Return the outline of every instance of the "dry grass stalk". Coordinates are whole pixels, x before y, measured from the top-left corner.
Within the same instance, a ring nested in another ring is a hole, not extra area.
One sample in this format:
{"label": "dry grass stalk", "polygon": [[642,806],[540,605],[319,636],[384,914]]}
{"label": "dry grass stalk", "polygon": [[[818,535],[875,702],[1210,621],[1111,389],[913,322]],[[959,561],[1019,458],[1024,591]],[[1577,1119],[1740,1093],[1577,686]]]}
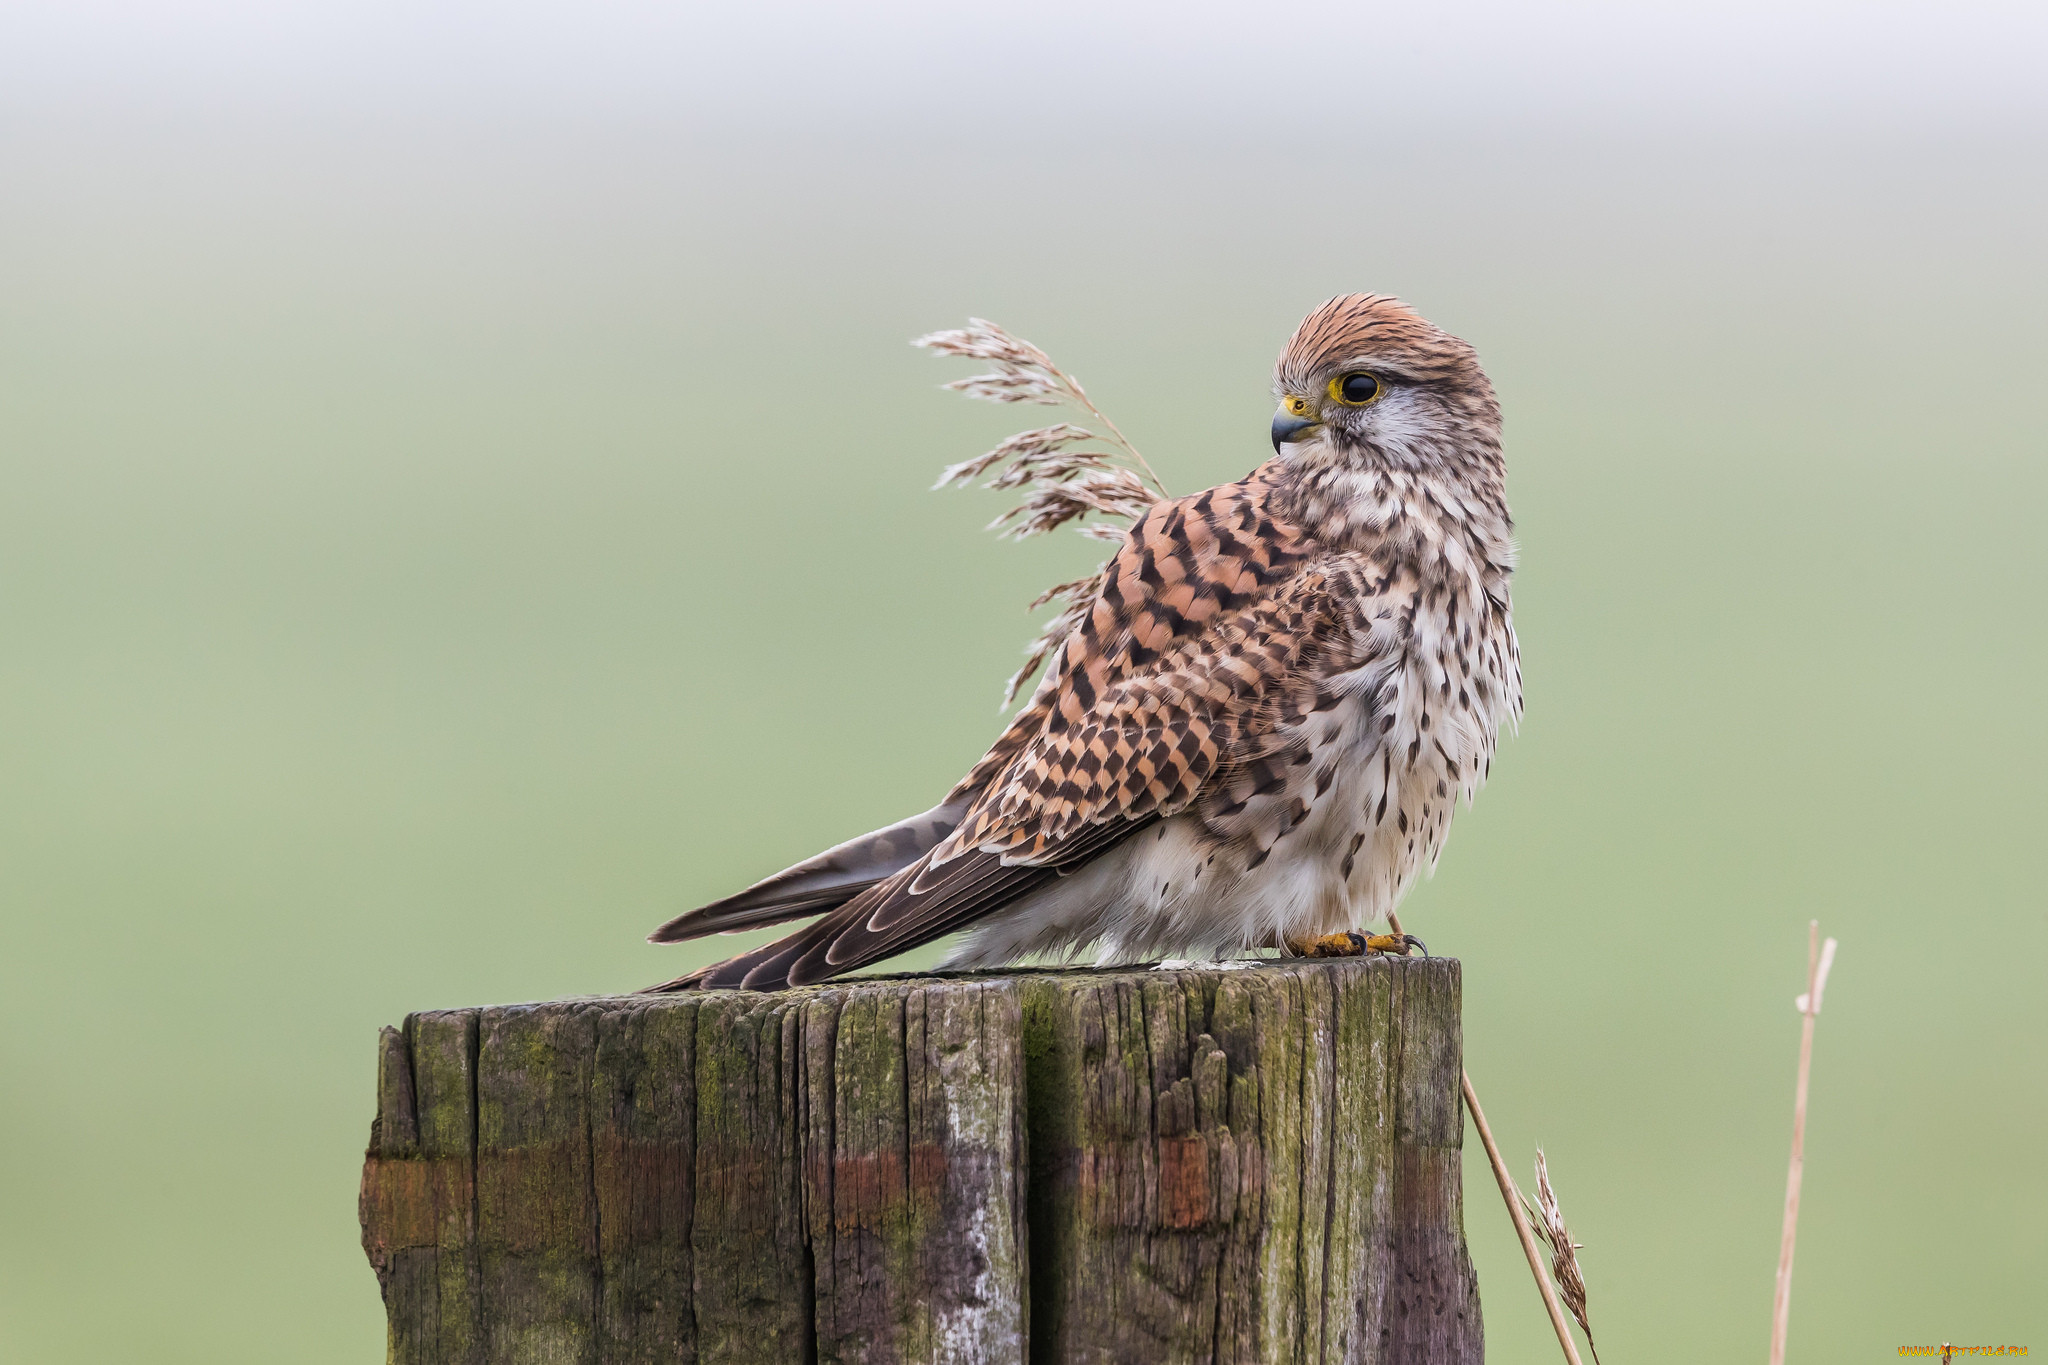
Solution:
{"label": "dry grass stalk", "polygon": [[1596,1365],[1599,1359],[1588,1316],[1586,1287],[1575,1253],[1584,1245],[1573,1242],[1548,1176],[1546,1157],[1539,1146],[1535,1160],[1537,1199],[1532,1203],[1523,1198],[1535,1220],[1535,1233],[1551,1251],[1550,1270],[1552,1279],[1560,1296],[1583,1332]]}
{"label": "dry grass stalk", "polygon": [[1783,1365],[1789,1325],[1789,1303],[1803,1169],[1803,1156],[1813,1037],[1827,979],[1838,944],[1832,937],[1820,946],[1817,920],[1810,922],[1807,990],[1794,1001],[1803,1018],[1802,1037],[1796,1088],[1793,1135],[1778,1268],[1775,1285],[1770,1365]]}
{"label": "dry grass stalk", "polygon": [[[1015,540],[1041,535],[1073,522],[1084,536],[1120,543],[1131,524],[1167,492],[1142,455],[1089,399],[1079,381],[1032,344],[983,319],[971,319],[967,328],[930,333],[912,343],[939,353],[987,362],[991,371],[948,383],[945,388],[988,401],[1070,407],[1094,419],[1101,431],[1064,422],[1017,433],[981,455],[944,469],[935,487],[966,485],[989,474],[985,486],[1000,490],[1025,489],[1023,501],[988,526]],[[1027,649],[1027,661],[1008,682],[1003,704],[1008,705],[1078,623],[1103,584],[1103,568],[1094,574],[1054,586],[1031,603],[1030,610],[1058,601],[1062,608]]]}
{"label": "dry grass stalk", "polygon": [[[1508,1212],[1568,1364],[1582,1365],[1557,1295],[1545,1274],[1536,1238],[1523,1207],[1524,1198],[1514,1183],[1488,1125],[1468,1072],[1461,1071],[1461,1084],[1464,1101],[1479,1134]],[[1389,912],[1388,919],[1390,932],[1398,936],[1405,933],[1397,914]]]}
{"label": "dry grass stalk", "polygon": [[1514,1183],[1487,1124],[1468,1073],[1462,1075],[1463,1096],[1486,1151],[1504,1200],[1565,1356],[1570,1365],[1582,1365],[1562,1305],[1546,1274],[1536,1238],[1523,1207],[1523,1198]]}

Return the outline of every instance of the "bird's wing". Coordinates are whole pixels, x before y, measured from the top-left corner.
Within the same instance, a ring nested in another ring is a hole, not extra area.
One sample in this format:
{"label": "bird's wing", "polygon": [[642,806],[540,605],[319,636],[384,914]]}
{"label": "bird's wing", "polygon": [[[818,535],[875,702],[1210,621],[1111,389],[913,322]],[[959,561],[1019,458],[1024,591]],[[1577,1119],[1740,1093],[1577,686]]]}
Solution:
{"label": "bird's wing", "polygon": [[1330,587],[1298,531],[1272,511],[1263,470],[1243,482],[1155,506],[1129,533],[1088,616],[1070,635],[1045,683],[956,795],[975,784],[959,826],[927,854],[789,938],[656,989],[735,985],[769,989],[804,984],[856,969],[959,929],[1104,852],[1159,818],[1177,813],[1217,786],[1259,785],[1288,761],[1270,736],[1319,704],[1318,682],[1346,614],[1332,611]]}
{"label": "bird's wing", "polygon": [[[966,812],[959,827],[929,858],[937,866],[970,849],[1001,853],[1011,863],[1067,862],[1064,842],[1091,825],[1177,814],[1207,792],[1235,784],[1268,757],[1269,738],[1317,703],[1319,678],[1352,650],[1347,613],[1333,611],[1332,560],[1273,509],[1265,470],[1242,482],[1156,507],[1136,525],[1112,564],[1104,588],[1065,646],[1045,719]],[[1354,572],[1344,567],[1339,589],[1354,590]]]}

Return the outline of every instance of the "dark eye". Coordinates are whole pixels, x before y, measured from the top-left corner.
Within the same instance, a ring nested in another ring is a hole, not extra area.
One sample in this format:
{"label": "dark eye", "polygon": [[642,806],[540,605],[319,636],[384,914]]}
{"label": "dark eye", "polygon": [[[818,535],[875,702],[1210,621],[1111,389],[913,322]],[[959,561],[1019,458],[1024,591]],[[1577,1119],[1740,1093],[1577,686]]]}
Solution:
{"label": "dark eye", "polygon": [[1342,376],[1331,383],[1331,396],[1346,404],[1360,406],[1370,403],[1382,395],[1383,389],[1380,380],[1374,375],[1363,371]]}

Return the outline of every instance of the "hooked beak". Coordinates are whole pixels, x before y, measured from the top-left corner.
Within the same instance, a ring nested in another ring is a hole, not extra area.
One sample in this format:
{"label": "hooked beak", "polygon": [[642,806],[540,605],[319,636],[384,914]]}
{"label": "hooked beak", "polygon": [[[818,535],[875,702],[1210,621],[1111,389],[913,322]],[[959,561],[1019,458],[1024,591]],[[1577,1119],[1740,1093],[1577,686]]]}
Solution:
{"label": "hooked beak", "polygon": [[1283,406],[1276,412],[1271,425],[1271,434],[1274,451],[1278,455],[1283,444],[1305,438],[1305,433],[1317,428],[1322,424],[1307,418],[1296,416]]}

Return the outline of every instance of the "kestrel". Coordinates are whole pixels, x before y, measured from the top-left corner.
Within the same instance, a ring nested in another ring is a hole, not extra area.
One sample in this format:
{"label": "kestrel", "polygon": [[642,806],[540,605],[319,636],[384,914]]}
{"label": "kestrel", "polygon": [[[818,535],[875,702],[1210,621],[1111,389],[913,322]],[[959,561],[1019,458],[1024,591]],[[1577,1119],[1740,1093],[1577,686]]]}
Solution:
{"label": "kestrel", "polygon": [[1326,934],[1356,949],[1369,941],[1344,932],[1390,916],[1420,870],[1435,865],[1459,798],[1468,804],[1489,772],[1501,724],[1519,719],[1522,683],[1508,587],[1514,561],[1497,400],[1472,348],[1386,296],[1348,294],[1325,303],[1302,322],[1276,364],[1272,456],[1240,481],[1153,504],[1125,535],[1091,604],[1050,660],[1042,682],[988,752],[934,809],[830,849],[730,897],[673,919],[650,937],[665,943],[819,916],[788,936],[653,989],[776,988],[812,984],[964,930],[946,966],[969,969],[1096,946],[1102,963],[1311,949]]}

